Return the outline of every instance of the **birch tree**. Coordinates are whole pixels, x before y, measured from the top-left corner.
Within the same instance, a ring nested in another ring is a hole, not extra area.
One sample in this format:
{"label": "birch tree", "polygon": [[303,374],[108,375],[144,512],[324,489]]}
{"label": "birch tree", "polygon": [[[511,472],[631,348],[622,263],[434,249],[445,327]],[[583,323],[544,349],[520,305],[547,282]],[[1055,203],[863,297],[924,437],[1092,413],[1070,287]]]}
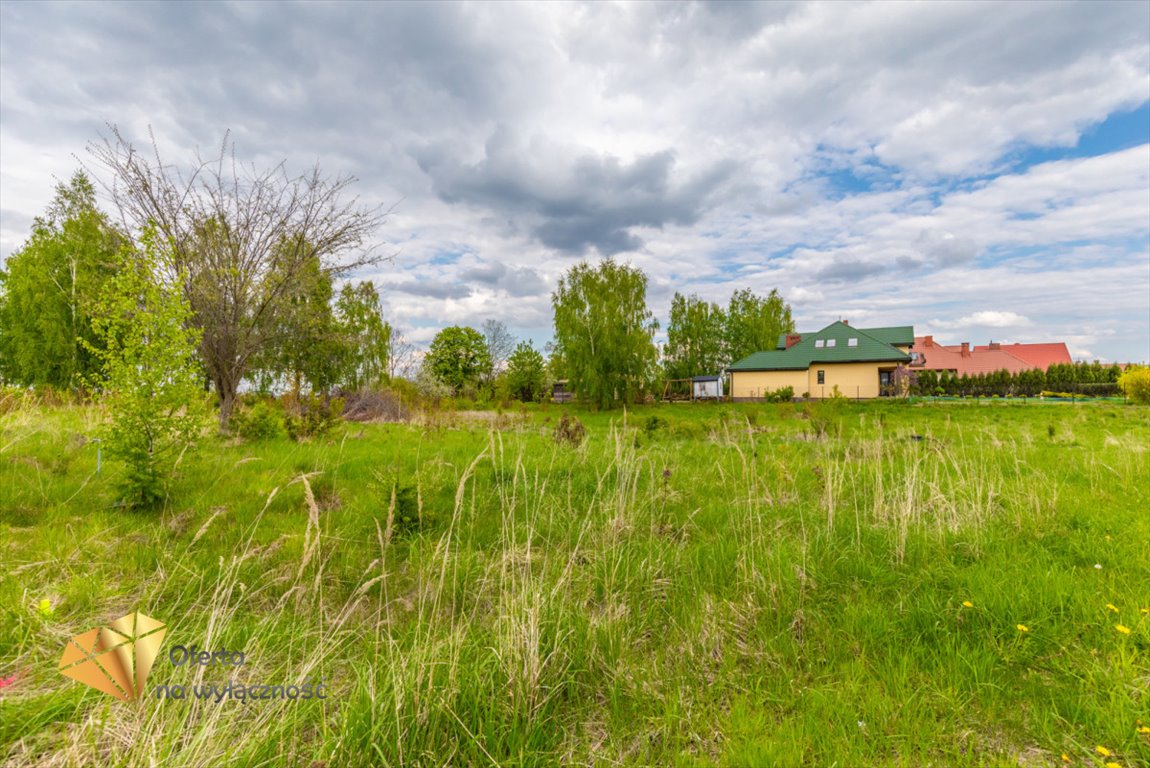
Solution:
{"label": "birch tree", "polygon": [[555,348],[553,353],[563,359],[571,387],[579,397],[600,408],[609,408],[621,403],[635,403],[652,375],[657,357],[653,336],[658,326],[646,303],[647,278],[640,269],[607,259],[593,267],[584,262],[572,267],[560,281],[552,297],[554,313]]}

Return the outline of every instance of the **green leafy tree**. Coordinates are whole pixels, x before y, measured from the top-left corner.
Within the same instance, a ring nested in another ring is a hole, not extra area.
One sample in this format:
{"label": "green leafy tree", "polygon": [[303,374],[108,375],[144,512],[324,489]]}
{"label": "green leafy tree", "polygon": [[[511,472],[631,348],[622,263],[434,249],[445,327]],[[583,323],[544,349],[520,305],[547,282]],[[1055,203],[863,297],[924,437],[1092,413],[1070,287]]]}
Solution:
{"label": "green leafy tree", "polygon": [[284,292],[281,305],[275,316],[275,322],[267,328],[268,340],[254,359],[253,372],[262,389],[270,389],[279,381],[286,381],[289,390],[298,397],[305,387],[313,394],[327,393],[337,381],[347,354],[345,340],[336,322],[332,307],[333,288],[331,275],[324,270],[319,259],[314,256],[294,269],[295,276]]}
{"label": "green leafy tree", "polygon": [[345,354],[339,383],[347,389],[354,390],[381,385],[389,379],[392,339],[392,326],[383,319],[380,298],[373,282],[364,281],[353,285],[349,283],[344,285],[339,294],[335,308],[336,318],[345,341]]}
{"label": "green leafy tree", "polygon": [[749,288],[733,292],[725,318],[724,334],[726,361],[734,362],[755,352],[775,349],[779,335],[795,331],[790,307],[783,300],[777,290],[773,290],[765,298],[757,296]]}
{"label": "green leafy tree", "polygon": [[178,455],[198,438],[201,416],[198,383],[200,372],[195,356],[200,333],[190,326],[191,311],[178,284],[163,283],[161,245],[153,230],[146,230],[140,240],[142,250],[139,254],[123,248],[115,275],[109,278],[100,295],[91,324],[100,345],[90,344],[89,349],[102,362],[102,373],[94,383],[104,393],[112,418],[104,437],[109,457],[125,465],[121,486],[123,500],[131,505],[150,506],[161,500]]}
{"label": "green leafy tree", "polygon": [[546,389],[546,367],[543,357],[539,351],[535,350],[529,340],[519,343],[508,357],[506,375],[507,388],[512,397],[524,402],[532,402],[541,399]]}
{"label": "green leafy tree", "polygon": [[725,362],[724,349],[724,336],[725,314],[722,308],[717,304],[707,302],[696,295],[686,296],[676,293],[672,299],[669,324],[667,331],[668,339],[664,347],[664,364],[668,378],[687,378],[692,376],[717,374]]}
{"label": "green leafy tree", "polygon": [[425,362],[428,371],[435,380],[449,387],[457,394],[466,388],[473,387],[491,372],[492,363],[484,336],[474,328],[453,326],[441,330],[432,341]]}
{"label": "green leafy tree", "polygon": [[31,386],[47,385],[62,388],[76,386],[96,373],[99,360],[90,350],[98,345],[90,322],[101,287],[113,272],[118,252],[125,240],[97,207],[94,187],[84,172],[75,173],[68,184],[57,184],[55,198],[45,216],[34,219],[32,237],[7,259],[6,270],[0,271],[0,378]]}
{"label": "green leafy tree", "polygon": [[647,279],[642,270],[607,259],[594,267],[584,262],[571,268],[552,295],[556,348],[565,365],[571,386],[578,396],[601,408],[635,402],[652,377],[657,357],[653,336],[658,326],[646,303]]}

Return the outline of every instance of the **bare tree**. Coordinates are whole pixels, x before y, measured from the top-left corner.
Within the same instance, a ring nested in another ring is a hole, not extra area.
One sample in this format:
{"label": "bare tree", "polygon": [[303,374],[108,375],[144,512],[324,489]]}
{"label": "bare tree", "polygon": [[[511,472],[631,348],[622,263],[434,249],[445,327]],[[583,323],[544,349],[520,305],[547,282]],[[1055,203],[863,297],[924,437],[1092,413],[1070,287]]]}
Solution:
{"label": "bare tree", "polygon": [[492,363],[492,375],[500,373],[506,366],[507,360],[516,345],[516,339],[512,336],[503,322],[495,319],[487,319],[482,325],[482,331]]}
{"label": "bare tree", "polygon": [[105,185],[127,226],[137,231],[151,222],[169,244],[170,276],[182,282],[193,312],[193,322],[203,330],[200,355],[220,400],[219,424],[226,429],[238,388],[255,356],[274,340],[293,285],[315,261],[333,277],[383,259],[367,241],[385,219],[387,211],[362,207],[346,191],[355,180],[352,176],[325,177],[317,165],[300,177],[289,176],[284,162],[264,171],[238,163],[230,136],[226,133],[217,155],[206,160],[198,154],[188,174],[162,160],[153,134],[150,156],[137,151],[115,126],[109,126],[110,135],[88,145],[91,156],[112,173],[112,182]]}
{"label": "bare tree", "polygon": [[416,378],[421,362],[414,345],[408,340],[406,335],[393,328],[391,334],[391,354],[388,362],[389,366],[388,374],[392,378],[402,378],[412,380]]}

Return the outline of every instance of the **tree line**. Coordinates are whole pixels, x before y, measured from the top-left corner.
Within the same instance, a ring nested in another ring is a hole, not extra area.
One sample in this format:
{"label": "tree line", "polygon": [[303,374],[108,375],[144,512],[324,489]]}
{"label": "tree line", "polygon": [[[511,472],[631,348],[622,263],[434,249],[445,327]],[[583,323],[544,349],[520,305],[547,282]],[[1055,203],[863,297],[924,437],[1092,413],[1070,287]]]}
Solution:
{"label": "tree line", "polygon": [[[317,170],[293,180],[279,167],[270,172],[242,171],[227,161],[228,144],[214,161],[200,163],[188,178],[134,150],[114,129],[111,138],[91,149],[116,180],[107,187],[119,216],[118,222],[98,207],[96,186],[83,170],[59,185],[47,213],[34,221],[32,236],[10,257],[0,275],[0,380],[18,385],[101,391],[107,387],[107,340],[97,332],[113,277],[128,264],[163,288],[162,298],[188,305],[181,322],[197,332],[192,365],[204,389],[216,395],[220,430],[227,430],[241,386],[260,393],[287,392],[300,397],[385,387],[395,382],[401,357],[412,352],[383,315],[382,301],[372,281],[336,283],[353,269],[378,262],[364,243],[383,217],[342,201],[349,179],[326,180]],[[412,377],[419,391],[426,395],[530,401],[544,399],[553,381],[564,380],[584,401],[604,409],[658,395],[661,380],[719,373],[724,365],[761,349],[773,349],[779,335],[793,330],[791,311],[776,290],[760,297],[749,289],[735,290],[726,308],[693,295],[674,294],[665,345],[654,342],[659,325],[647,304],[648,277],[637,267],[609,260],[575,265],[561,278],[552,296],[555,339],[542,350],[514,338],[500,320],[488,319],[480,330],[456,325],[439,331]]]}

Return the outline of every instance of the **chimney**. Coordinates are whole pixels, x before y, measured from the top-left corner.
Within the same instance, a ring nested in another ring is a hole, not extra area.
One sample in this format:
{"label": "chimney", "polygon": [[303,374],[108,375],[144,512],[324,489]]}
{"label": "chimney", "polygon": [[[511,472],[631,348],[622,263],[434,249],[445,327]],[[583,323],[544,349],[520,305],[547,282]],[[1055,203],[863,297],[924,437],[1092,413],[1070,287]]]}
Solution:
{"label": "chimney", "polygon": [[798,343],[802,340],[802,336],[799,334],[787,334],[785,341],[785,348],[788,349]]}
{"label": "chimney", "polygon": [[965,358],[969,358],[971,355],[969,342],[962,342],[961,347],[961,357]]}
{"label": "chimney", "polygon": [[848,325],[849,327],[849,320],[845,319],[841,320],[841,321],[844,325]]}
{"label": "chimney", "polygon": [[933,346],[933,335],[928,335],[924,337],[924,347],[928,348]]}
{"label": "chimney", "polygon": [[988,346],[989,350],[999,350],[1001,347],[1000,343],[991,341]]}

